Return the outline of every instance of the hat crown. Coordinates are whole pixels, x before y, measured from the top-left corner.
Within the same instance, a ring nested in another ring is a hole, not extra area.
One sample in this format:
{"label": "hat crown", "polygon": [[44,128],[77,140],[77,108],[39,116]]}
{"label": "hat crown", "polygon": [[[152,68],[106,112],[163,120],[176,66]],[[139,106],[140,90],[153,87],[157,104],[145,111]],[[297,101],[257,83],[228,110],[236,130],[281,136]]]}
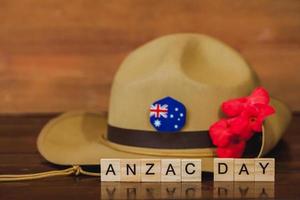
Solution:
{"label": "hat crown", "polygon": [[175,34],[156,39],[147,43],[134,51],[124,60],[117,73],[114,80],[111,92],[108,123],[113,126],[129,129],[144,130],[154,130],[149,121],[149,106],[154,102],[159,99],[169,96],[179,101],[185,105],[187,114],[186,123],[181,131],[207,130],[211,124],[219,118],[220,106],[222,102],[231,98],[248,95],[255,86],[259,85],[256,76],[240,54],[221,42],[208,36],[197,34]]}

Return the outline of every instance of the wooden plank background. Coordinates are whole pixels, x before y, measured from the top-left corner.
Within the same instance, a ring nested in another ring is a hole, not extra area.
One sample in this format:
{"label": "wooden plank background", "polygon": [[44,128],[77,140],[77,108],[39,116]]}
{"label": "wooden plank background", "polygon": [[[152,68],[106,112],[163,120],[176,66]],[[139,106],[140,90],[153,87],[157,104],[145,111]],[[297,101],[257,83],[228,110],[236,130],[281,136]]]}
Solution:
{"label": "wooden plank background", "polygon": [[249,1],[241,0],[219,0],[215,1],[203,0],[199,1],[193,0],[121,0],[75,0],[71,1],[51,0],[36,1],[32,0],[0,0],[0,112],[10,113],[21,112],[57,112],[76,109],[106,111],[108,106],[109,90],[113,76],[122,60],[131,51],[145,42],[159,36],[172,33],[185,32],[205,33],[218,38],[224,41],[242,53],[252,65],[261,79],[264,86],[275,96],[287,102],[294,111],[300,111],[300,77],[300,12],[300,1],[294,0],[253,0]]}

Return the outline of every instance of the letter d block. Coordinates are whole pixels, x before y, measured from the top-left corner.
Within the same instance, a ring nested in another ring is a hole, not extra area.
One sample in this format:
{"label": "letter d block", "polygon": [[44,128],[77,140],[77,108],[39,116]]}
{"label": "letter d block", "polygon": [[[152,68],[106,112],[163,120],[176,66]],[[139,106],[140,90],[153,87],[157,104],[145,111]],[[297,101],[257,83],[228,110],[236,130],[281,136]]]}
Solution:
{"label": "letter d block", "polygon": [[233,181],[234,179],[234,159],[230,158],[215,158],[214,161],[214,181]]}
{"label": "letter d block", "polygon": [[140,162],[140,160],[138,159],[121,159],[120,163],[121,173],[121,179],[120,177],[121,182],[140,182],[141,180]]}
{"label": "letter d block", "polygon": [[259,158],[255,159],[255,181],[270,181],[274,182],[275,180],[275,159],[271,158]]}
{"label": "letter d block", "polygon": [[184,182],[201,182],[202,171],[201,166],[201,159],[182,159],[181,162],[181,181]]}
{"label": "letter d block", "polygon": [[101,159],[101,165],[100,163],[101,173],[101,181],[120,181],[120,159]]}

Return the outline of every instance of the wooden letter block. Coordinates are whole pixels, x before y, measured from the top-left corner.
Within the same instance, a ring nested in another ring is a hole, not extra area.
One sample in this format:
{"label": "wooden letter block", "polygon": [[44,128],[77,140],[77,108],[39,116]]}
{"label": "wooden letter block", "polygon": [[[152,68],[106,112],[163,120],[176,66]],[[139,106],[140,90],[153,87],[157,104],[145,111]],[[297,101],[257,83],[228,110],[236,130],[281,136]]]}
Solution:
{"label": "wooden letter block", "polygon": [[120,181],[120,159],[101,159],[101,166],[100,164],[101,172],[101,181]]}
{"label": "wooden letter block", "polygon": [[275,159],[271,158],[259,158],[255,159],[255,181],[275,181]]}
{"label": "wooden letter block", "polygon": [[234,179],[234,159],[230,158],[215,158],[214,161],[214,181],[233,181]]}
{"label": "wooden letter block", "polygon": [[161,181],[164,182],[180,182],[181,180],[181,160],[179,159],[161,159]]}
{"label": "wooden letter block", "polygon": [[254,181],[255,169],[255,163],[254,159],[234,159],[234,180],[237,181]]}
{"label": "wooden letter block", "polygon": [[182,159],[181,162],[181,181],[184,182],[201,182],[202,171],[201,168],[201,159]]}
{"label": "wooden letter block", "polygon": [[141,181],[144,182],[160,182],[161,180],[161,160],[159,159],[141,159]]}
{"label": "wooden letter block", "polygon": [[119,179],[123,182],[140,182],[141,180],[140,160],[138,159],[121,159],[120,163],[121,173],[121,179]]}

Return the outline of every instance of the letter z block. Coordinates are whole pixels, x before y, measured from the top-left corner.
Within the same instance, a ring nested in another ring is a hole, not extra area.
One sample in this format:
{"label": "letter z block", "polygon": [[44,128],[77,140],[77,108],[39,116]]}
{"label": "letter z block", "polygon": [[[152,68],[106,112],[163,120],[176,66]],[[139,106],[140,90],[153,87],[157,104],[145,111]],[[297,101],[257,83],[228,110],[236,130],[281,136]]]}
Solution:
{"label": "letter z block", "polygon": [[161,160],[159,159],[141,159],[141,181],[144,182],[160,182],[161,180]]}

